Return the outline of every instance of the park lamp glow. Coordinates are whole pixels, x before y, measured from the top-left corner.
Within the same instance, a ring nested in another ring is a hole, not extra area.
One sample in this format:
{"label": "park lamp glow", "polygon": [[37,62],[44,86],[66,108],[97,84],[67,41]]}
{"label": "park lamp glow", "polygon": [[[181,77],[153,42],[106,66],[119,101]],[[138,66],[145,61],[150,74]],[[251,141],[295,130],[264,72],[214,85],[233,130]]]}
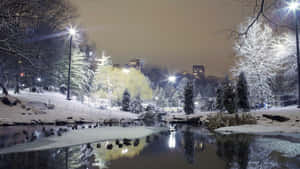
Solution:
{"label": "park lamp glow", "polygon": [[39,76],[37,79],[38,82],[41,82],[42,80]]}
{"label": "park lamp glow", "polygon": [[130,73],[130,70],[126,68],[124,68],[123,67],[122,72],[126,74]]}
{"label": "park lamp glow", "polygon": [[287,2],[287,7],[290,13],[290,11],[293,11],[294,12],[299,9],[300,5],[298,1],[299,0],[292,0],[289,2]]}
{"label": "park lamp glow", "polygon": [[176,76],[169,76],[168,79],[169,82],[174,83],[176,82]]}
{"label": "park lamp glow", "polygon": [[78,35],[78,29],[77,31],[76,27],[70,26],[67,28],[67,33],[68,33],[70,37],[76,37],[77,33]]}

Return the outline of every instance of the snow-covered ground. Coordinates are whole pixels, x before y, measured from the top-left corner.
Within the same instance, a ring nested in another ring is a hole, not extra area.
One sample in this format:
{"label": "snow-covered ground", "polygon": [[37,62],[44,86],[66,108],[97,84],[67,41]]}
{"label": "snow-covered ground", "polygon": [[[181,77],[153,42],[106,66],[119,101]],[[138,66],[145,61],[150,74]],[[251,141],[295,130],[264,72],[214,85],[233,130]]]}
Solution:
{"label": "snow-covered ground", "polygon": [[[288,107],[277,107],[269,109],[261,110],[257,110],[250,112],[251,114],[257,118],[257,124],[253,125],[232,126],[228,127],[224,127],[216,129],[215,131],[222,133],[249,133],[267,135],[281,135],[289,137],[293,137],[299,139],[300,139],[300,109],[295,106],[290,106]],[[272,120],[262,117],[263,114],[278,115],[288,117],[290,120],[283,122],[272,121]]]}
{"label": "snow-covered ground", "polygon": [[[15,95],[13,94],[11,95],[12,99],[17,98],[21,100],[22,104],[26,106],[24,110],[20,104],[11,107],[4,104],[0,102],[0,124],[17,122],[20,123],[29,123],[33,121],[40,121],[46,123],[52,123],[58,120],[59,121],[86,121],[95,122],[99,120],[110,119],[133,119],[137,117],[137,115],[132,113],[120,111],[121,110],[101,110],[95,107],[89,106],[78,101],[74,100],[70,101],[66,100],[66,96],[62,94],[54,92],[32,93],[31,92],[21,91],[21,93]],[[53,109],[48,109],[42,106],[45,104],[52,104],[56,107]],[[26,110],[28,107],[31,110]]]}

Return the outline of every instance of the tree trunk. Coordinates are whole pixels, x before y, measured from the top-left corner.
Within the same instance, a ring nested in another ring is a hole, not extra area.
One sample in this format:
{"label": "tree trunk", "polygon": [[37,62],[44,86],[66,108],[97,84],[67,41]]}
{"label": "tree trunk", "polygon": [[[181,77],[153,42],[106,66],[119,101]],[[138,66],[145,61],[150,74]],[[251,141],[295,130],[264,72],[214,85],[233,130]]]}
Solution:
{"label": "tree trunk", "polygon": [[19,85],[19,78],[17,74],[16,78],[16,82],[15,91],[14,90],[15,94],[16,94],[20,92]]}
{"label": "tree trunk", "polygon": [[8,94],[8,92],[5,86],[1,83],[0,82],[0,87],[2,88],[2,92],[6,97]]}

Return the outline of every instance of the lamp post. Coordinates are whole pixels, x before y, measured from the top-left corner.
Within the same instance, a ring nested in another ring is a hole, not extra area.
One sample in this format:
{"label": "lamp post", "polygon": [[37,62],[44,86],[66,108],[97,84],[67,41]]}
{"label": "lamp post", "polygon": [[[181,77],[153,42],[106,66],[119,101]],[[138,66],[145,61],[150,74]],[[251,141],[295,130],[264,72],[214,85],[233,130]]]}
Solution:
{"label": "lamp post", "polygon": [[169,75],[168,80],[170,83],[175,83],[177,79],[176,76],[170,76]]}
{"label": "lamp post", "polygon": [[296,42],[297,56],[297,61],[298,77],[298,108],[300,108],[300,68],[299,64],[300,58],[299,43],[298,26],[298,11],[300,8],[300,2],[299,4],[298,0],[292,0],[292,1],[288,3],[288,7],[289,11],[293,11],[295,19],[296,38]]}
{"label": "lamp post", "polygon": [[70,88],[71,72],[71,68],[72,52],[72,44],[73,36],[75,36],[77,32],[77,30],[75,28],[71,27],[68,29],[68,33],[70,37],[69,55],[68,76],[67,91],[67,100],[71,100],[70,95]]}

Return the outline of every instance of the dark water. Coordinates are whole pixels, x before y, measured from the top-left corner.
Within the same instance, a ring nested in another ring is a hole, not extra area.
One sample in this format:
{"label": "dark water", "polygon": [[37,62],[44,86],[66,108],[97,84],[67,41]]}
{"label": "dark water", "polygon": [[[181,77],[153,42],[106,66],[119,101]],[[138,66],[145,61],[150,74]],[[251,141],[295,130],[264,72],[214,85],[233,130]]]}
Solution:
{"label": "dark water", "polygon": [[165,132],[129,141],[131,145],[124,145],[123,140],[117,141],[107,141],[76,146],[66,148],[32,152],[0,155],[0,169],[97,169],[103,169],[101,168],[115,169],[215,169],[300,169],[300,143],[287,141],[287,140],[259,136],[239,135],[224,136],[213,134],[202,128],[198,128],[183,126],[177,131],[172,133]]}

